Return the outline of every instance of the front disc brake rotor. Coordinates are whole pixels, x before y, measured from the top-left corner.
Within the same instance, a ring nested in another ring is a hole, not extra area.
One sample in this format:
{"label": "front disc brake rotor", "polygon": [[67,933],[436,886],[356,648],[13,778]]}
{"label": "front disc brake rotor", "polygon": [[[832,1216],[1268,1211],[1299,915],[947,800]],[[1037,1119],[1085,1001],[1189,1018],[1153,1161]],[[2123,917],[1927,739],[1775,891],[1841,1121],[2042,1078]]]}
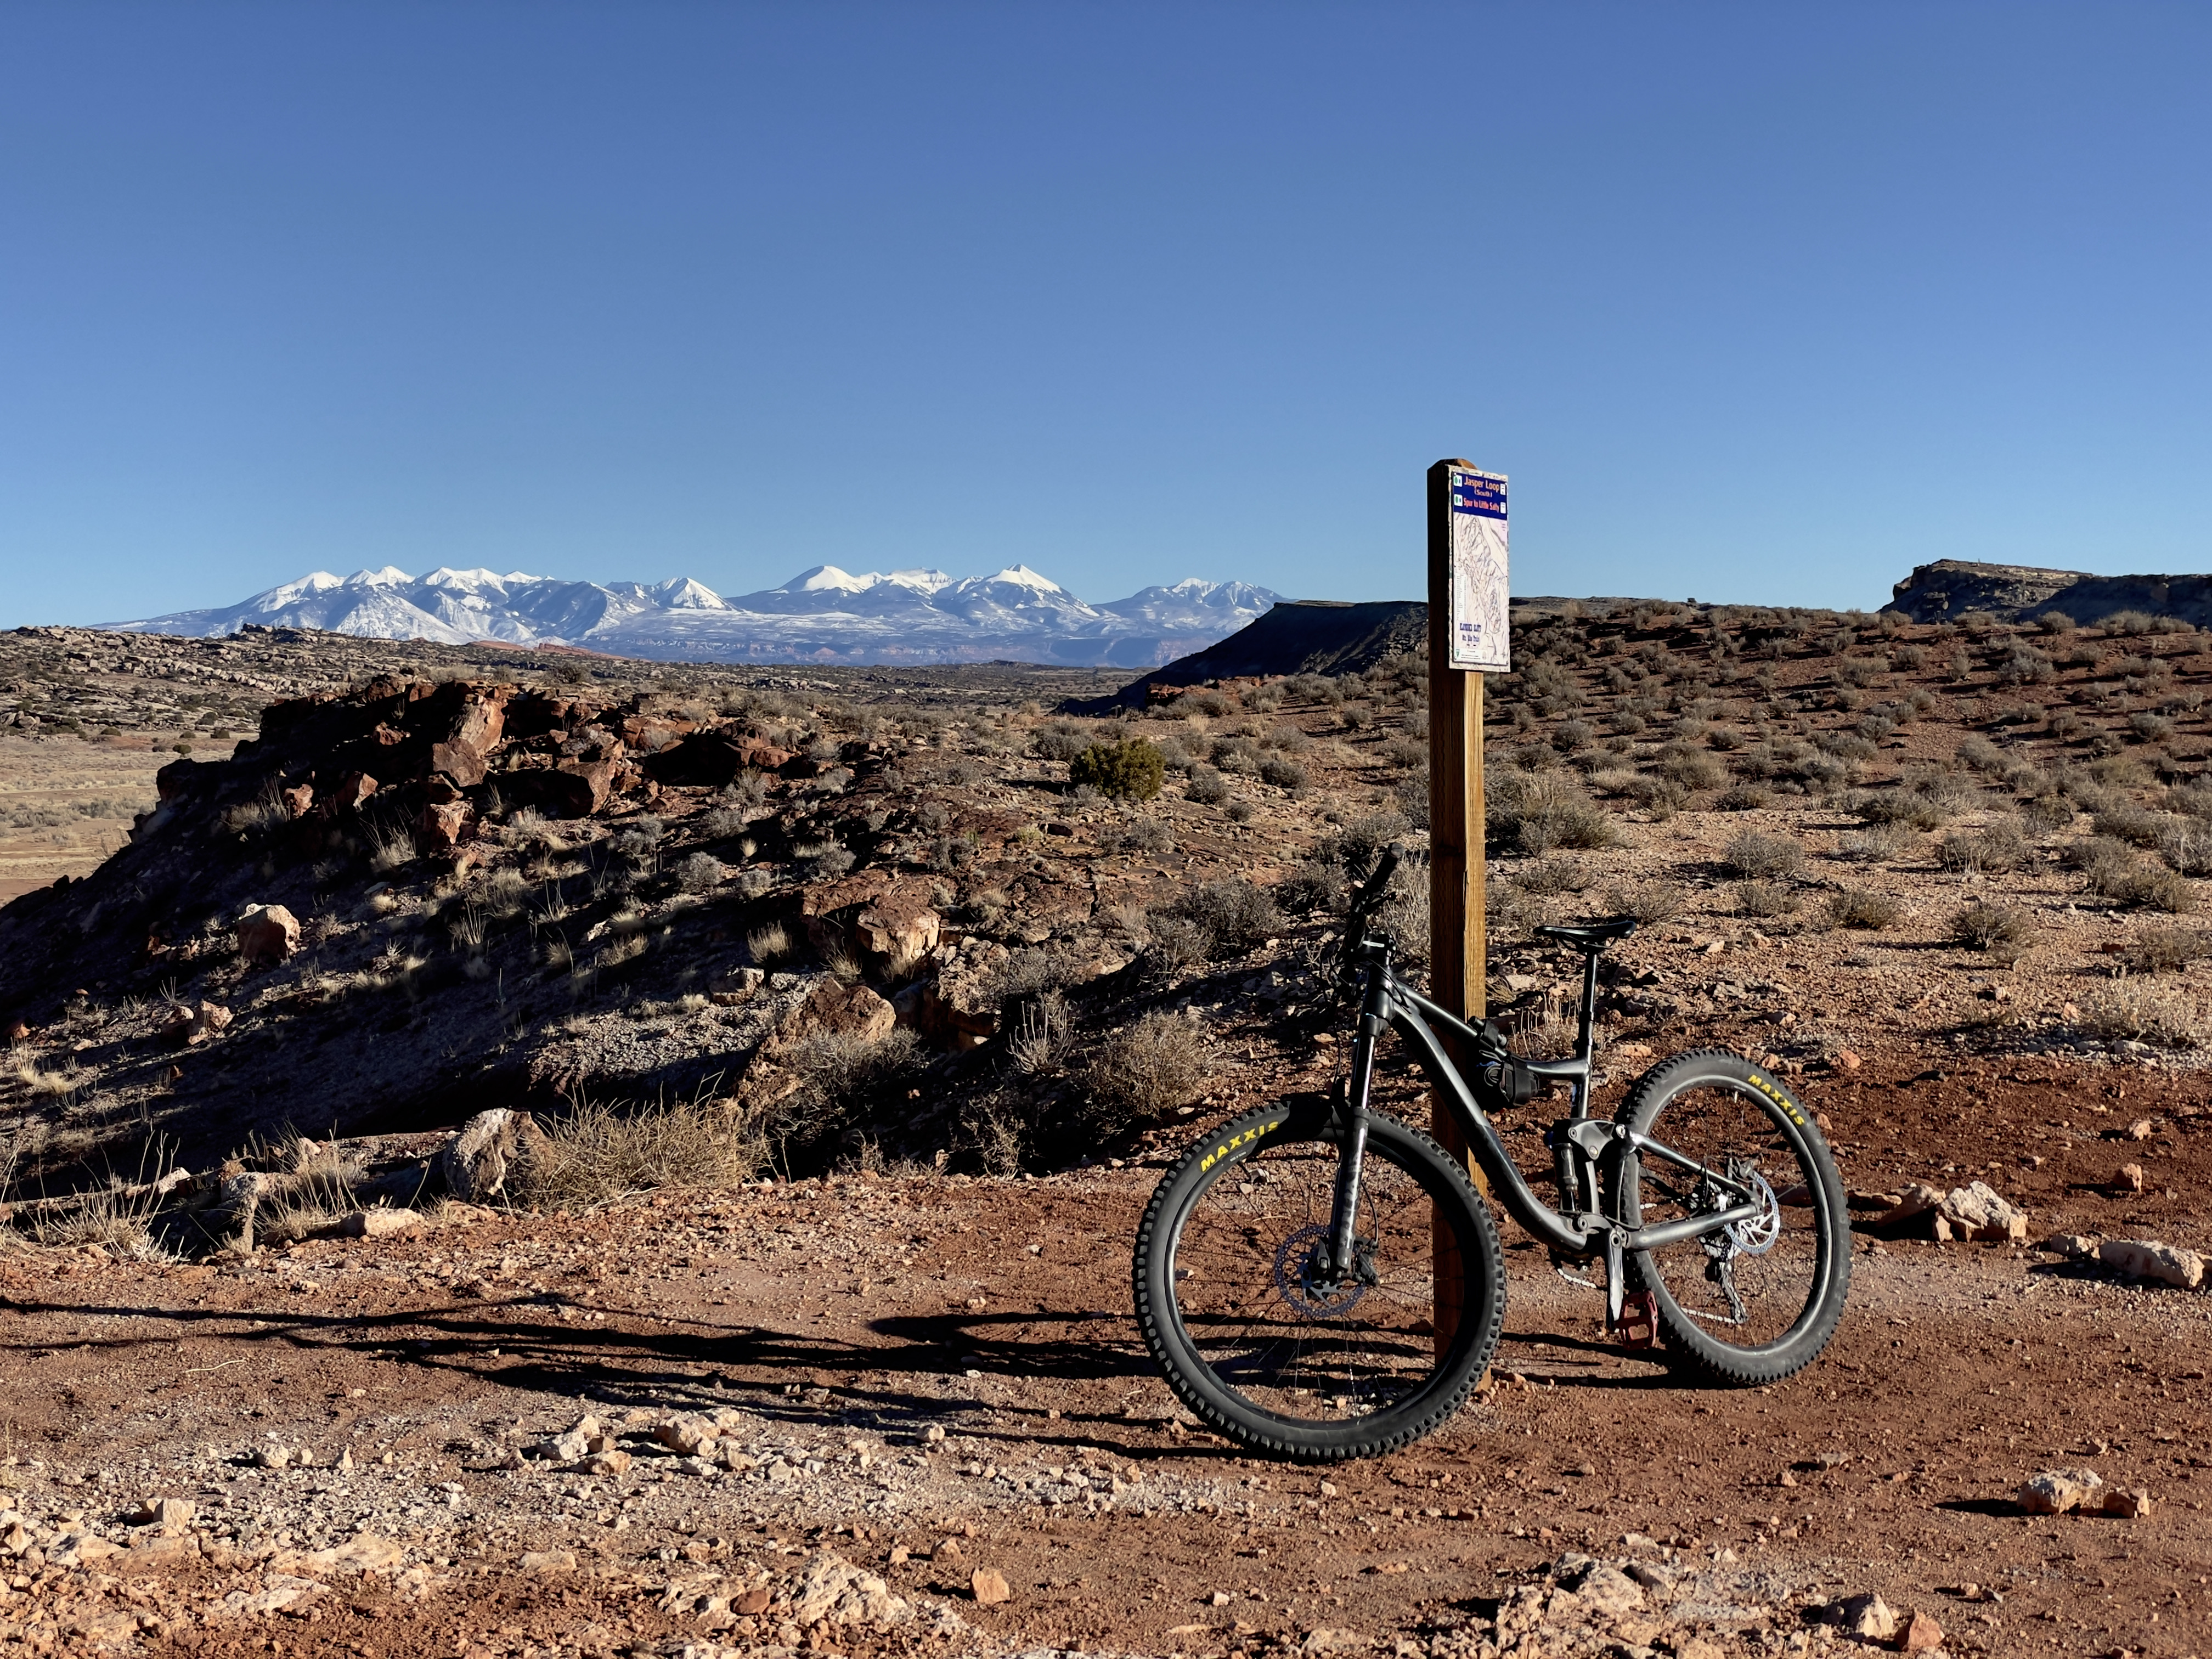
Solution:
{"label": "front disc brake rotor", "polygon": [[1300,1316],[1310,1318],[1335,1318],[1347,1315],[1364,1296],[1369,1286],[1351,1275],[1324,1277],[1322,1269],[1330,1234],[1328,1225],[1316,1224],[1297,1230],[1286,1237],[1274,1256],[1273,1283],[1286,1305]]}

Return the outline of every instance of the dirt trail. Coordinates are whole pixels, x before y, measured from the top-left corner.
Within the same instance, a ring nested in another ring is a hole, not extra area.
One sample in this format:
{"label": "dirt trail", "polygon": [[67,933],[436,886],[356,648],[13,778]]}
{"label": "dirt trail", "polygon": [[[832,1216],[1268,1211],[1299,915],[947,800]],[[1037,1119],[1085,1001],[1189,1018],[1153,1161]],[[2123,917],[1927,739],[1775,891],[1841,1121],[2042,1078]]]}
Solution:
{"label": "dirt trail", "polygon": [[[475,1212],[412,1237],[319,1241],[220,1267],[115,1262],[85,1253],[20,1253],[0,1261],[9,1384],[0,1488],[34,1534],[142,1540],[131,1554],[15,1572],[0,1616],[5,1652],[101,1640],[191,1652],[469,1653],[771,1650],[795,1640],[848,1652],[1057,1648],[1161,1654],[1324,1649],[1354,1638],[1403,1652],[1479,1654],[1498,1597],[1568,1550],[1627,1554],[1708,1575],[1694,1623],[1711,1652],[1806,1651],[1802,1610],[1863,1590],[1941,1620],[1948,1653],[2194,1653],[2208,1649],[2207,1297],[2123,1284],[2026,1249],[1860,1243],[1850,1316],[1824,1361],[1775,1390],[1721,1391],[1600,1341],[1596,1297],[1561,1282],[1525,1241],[1510,1250],[1511,1303],[1497,1382],[1443,1435],[1390,1460],[1320,1472],[1252,1462],[1180,1425],[1128,1323],[1125,1246],[1154,1170],[1131,1168],[1007,1182],[865,1177],[650,1201],[579,1217]],[[794,1626],[741,1611],[747,1586],[785,1583],[821,1547],[876,1575],[915,1612],[901,1625]],[[2027,1474],[2078,1464],[2154,1498],[2143,1519],[2023,1516],[2010,1496]],[[2048,1102],[2018,1086],[1957,1124],[1954,1163],[2011,1162]],[[632,1439],[629,1468],[594,1477],[518,1456],[590,1413]],[[673,1413],[722,1413],[720,1462],[649,1455],[637,1437]],[[2036,1216],[2053,1230],[2094,1227],[2123,1205],[2060,1182]],[[197,1505],[179,1542],[150,1547],[121,1517],[156,1496]],[[2205,1137],[2192,1127],[2164,1148],[2160,1192],[2205,1190]],[[1872,1108],[1838,1097],[1839,1139],[1880,1146]],[[1007,1601],[977,1603],[976,1570],[1004,1575]],[[1937,1097],[1868,1080],[1898,1102]],[[289,1609],[253,1609],[303,1583]]]}

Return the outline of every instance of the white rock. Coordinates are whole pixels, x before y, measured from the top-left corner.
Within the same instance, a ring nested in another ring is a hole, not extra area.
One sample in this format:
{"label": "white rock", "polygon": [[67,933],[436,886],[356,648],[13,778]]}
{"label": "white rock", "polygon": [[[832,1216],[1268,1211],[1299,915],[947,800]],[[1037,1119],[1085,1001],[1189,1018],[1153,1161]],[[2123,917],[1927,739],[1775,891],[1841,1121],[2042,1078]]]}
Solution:
{"label": "white rock", "polygon": [[381,1237],[414,1231],[424,1225],[424,1218],[414,1210],[380,1207],[351,1212],[340,1223],[340,1231],[347,1237]]}
{"label": "white rock", "polygon": [[2197,1290],[2205,1282],[2205,1261],[2199,1253],[2154,1241],[2115,1240],[2105,1242],[2099,1249],[2098,1259],[2105,1265],[2133,1277],[2160,1281],[2186,1290]]}
{"label": "white rock", "polygon": [[1849,1633],[1865,1640],[1887,1642],[1894,1637],[1898,1617],[1877,1593],[1865,1593],[1845,1599],[1837,1608],[1837,1621]]}
{"label": "white rock", "polygon": [[911,1616],[912,1608],[904,1600],[891,1594],[885,1581],[826,1551],[811,1557],[801,1569],[791,1619],[803,1628],[818,1623],[885,1626],[901,1622]]}
{"label": "white rock", "polygon": [[2083,1506],[2104,1484],[2100,1476],[2090,1469],[2062,1468],[2043,1471],[2022,1484],[2016,1495],[2020,1506],[2030,1514],[2063,1514]]}

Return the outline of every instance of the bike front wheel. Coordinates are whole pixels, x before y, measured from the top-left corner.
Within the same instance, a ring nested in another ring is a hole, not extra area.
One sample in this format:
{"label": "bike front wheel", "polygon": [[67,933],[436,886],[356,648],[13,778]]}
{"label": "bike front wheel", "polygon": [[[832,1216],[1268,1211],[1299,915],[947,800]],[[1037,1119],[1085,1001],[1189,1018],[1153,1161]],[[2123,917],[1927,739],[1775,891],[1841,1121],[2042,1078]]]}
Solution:
{"label": "bike front wheel", "polygon": [[[1428,1136],[1389,1115],[1370,1112],[1354,1231],[1356,1260],[1348,1273],[1331,1273],[1327,1249],[1345,1132],[1325,1107],[1297,1111],[1278,1107],[1240,1116],[1185,1155],[1161,1181],[1140,1223],[1132,1276],[1142,1334],[1173,1390],[1208,1427],[1268,1455],[1323,1462],[1382,1455],[1432,1431],[1461,1407],[1488,1364],[1503,1327],[1505,1275],[1496,1227],[1462,1169]],[[1440,1268],[1462,1280],[1461,1314],[1449,1341],[1437,1342],[1433,1322]]]}
{"label": "bike front wheel", "polygon": [[[1676,1056],[1648,1072],[1633,1087],[1618,1117],[1627,1127],[1753,1194],[1758,1213],[1706,1234],[1629,1256],[1630,1285],[1650,1291],[1669,1343],[1714,1376],[1742,1384],[1768,1384],[1793,1375],[1817,1357],[1832,1335],[1844,1307],[1850,1269],[1850,1237],[1845,1195],[1832,1156],[1810,1115],[1779,1080],[1736,1054],[1704,1050]],[[1717,1212],[1741,1203],[1731,1190],[1648,1150],[1618,1164],[1611,1212],[1631,1225],[1654,1226]]]}

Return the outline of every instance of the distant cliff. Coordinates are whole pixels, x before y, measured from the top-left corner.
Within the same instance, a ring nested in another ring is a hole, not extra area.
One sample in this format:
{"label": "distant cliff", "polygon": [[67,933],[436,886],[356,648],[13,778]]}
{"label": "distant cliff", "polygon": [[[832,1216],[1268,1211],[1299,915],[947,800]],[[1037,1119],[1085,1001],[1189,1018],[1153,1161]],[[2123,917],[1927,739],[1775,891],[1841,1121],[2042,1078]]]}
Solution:
{"label": "distant cliff", "polygon": [[2123,611],[2173,617],[2199,627],[2212,623],[2212,574],[2139,574],[2112,576],[2023,566],[1944,560],[1920,566],[1894,586],[1893,600],[1882,609],[1924,623],[1954,620],[1968,612],[1981,611],[2005,620],[2025,620],[2051,611],[2059,611],[2078,623],[2091,624]]}

